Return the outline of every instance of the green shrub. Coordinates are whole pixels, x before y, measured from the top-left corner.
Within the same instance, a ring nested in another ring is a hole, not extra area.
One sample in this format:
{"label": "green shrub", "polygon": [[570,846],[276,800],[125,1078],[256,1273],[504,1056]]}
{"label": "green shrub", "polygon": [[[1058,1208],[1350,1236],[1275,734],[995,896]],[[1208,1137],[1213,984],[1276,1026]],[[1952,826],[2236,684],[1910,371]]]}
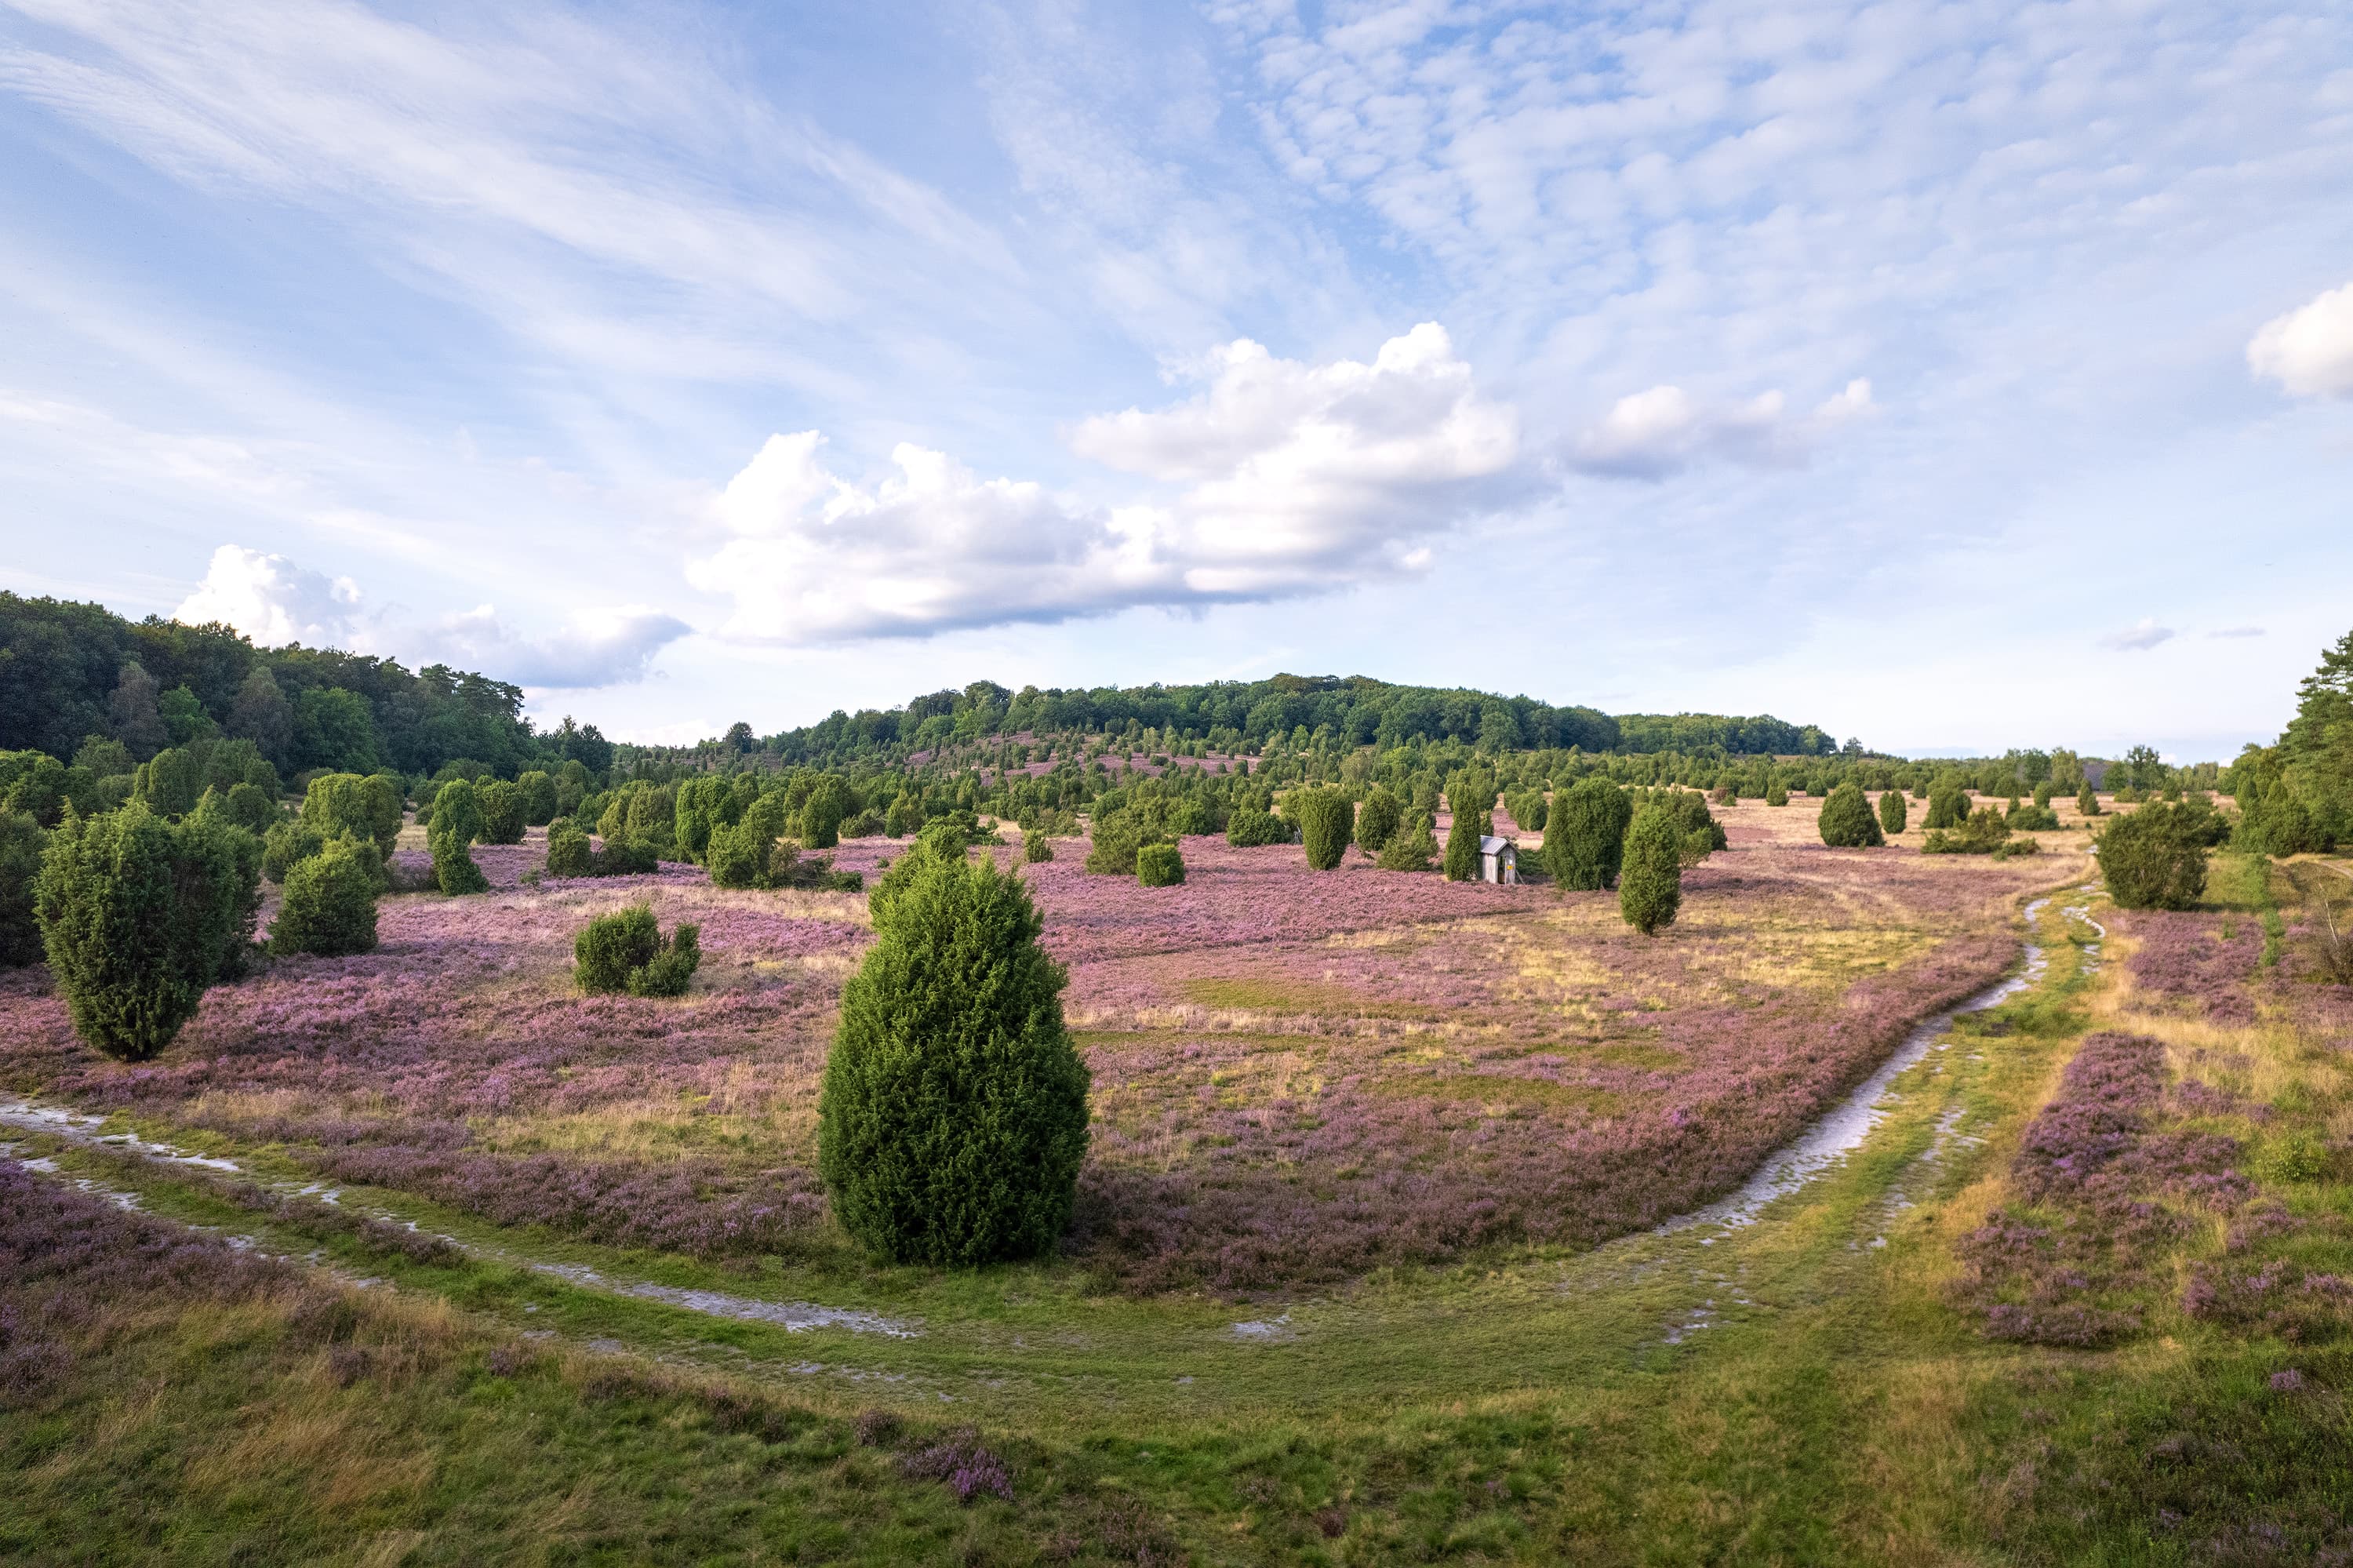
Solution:
{"label": "green shrub", "polygon": [[477,841],[490,844],[505,845],[522,843],[525,831],[526,802],[520,789],[512,784],[493,779],[474,786],[480,823]]}
{"label": "green shrub", "polygon": [[1666,807],[1655,804],[1644,807],[1634,818],[1626,833],[1619,885],[1621,913],[1626,921],[1647,937],[1673,921],[1678,912],[1681,894],[1682,855],[1687,832]]}
{"label": "green shrub", "polygon": [[1556,794],[1547,819],[1543,853],[1546,868],[1563,890],[1601,890],[1618,881],[1625,836],[1633,813],[1630,795],[1607,779],[1592,776]]}
{"label": "green shrub", "polygon": [[1377,866],[1385,870],[1409,872],[1428,872],[1439,850],[1432,819],[1426,815],[1418,815],[1391,833],[1376,858]]}
{"label": "green shrub", "polygon": [[2076,804],[2079,814],[2087,818],[2103,814],[2098,798],[2092,785],[2087,781],[2082,787],[2078,793]]}
{"label": "green shrub", "polygon": [[318,828],[295,818],[282,817],[263,834],[262,874],[271,883],[282,883],[292,866],[320,853],[327,840]]}
{"label": "green shrub", "polygon": [[301,822],[316,831],[322,842],[344,833],[375,843],[380,858],[390,858],[403,823],[404,807],[399,790],[384,776],[332,772],[313,778],[308,786],[301,813]]}
{"label": "green shrub", "polygon": [[0,811],[0,969],[24,968],[42,959],[42,943],[36,911],[35,891],[48,835],[30,811]]}
{"label": "green shrub", "polygon": [[838,844],[839,824],[852,813],[853,802],[846,786],[839,779],[828,775],[818,781],[802,807],[800,842],[806,849],[831,848]]}
{"label": "green shrub", "polygon": [[164,1050],[195,1010],[206,989],[240,968],[258,906],[259,847],[248,833],[202,810],[176,826],[135,800],[116,811],[87,821],[70,813],[50,837],[36,885],[35,909],[49,965],[79,1034],[96,1048],[121,1060],[143,1061]]}
{"label": "green shrub", "polygon": [[229,820],[246,831],[260,837],[284,816],[276,800],[255,785],[240,780],[229,788],[224,802],[225,810]]}
{"label": "green shrub", "polygon": [[1827,847],[1883,847],[1886,840],[1859,784],[1850,780],[1832,789],[1822,804],[1818,821],[1820,835]]}
{"label": "green shrub", "polygon": [[1403,822],[1404,804],[1388,786],[1377,784],[1371,789],[1357,813],[1355,838],[1358,848],[1368,858],[1377,858],[1381,850],[1398,831]]}
{"label": "green shrub", "polygon": [[2035,785],[2031,796],[2033,803],[2038,808],[2048,809],[2055,793],[2055,788],[2052,781],[2046,779]]}
{"label": "green shrub", "polygon": [[2005,824],[2014,832],[2056,831],[2061,825],[2055,813],[2046,805],[2031,805],[2020,804],[2005,813]]}
{"label": "green shrub", "polygon": [[377,946],[377,896],[384,868],[372,845],[343,834],[328,843],[320,853],[295,864],[286,875],[283,903],[272,924],[270,946],[273,952],[341,956],[369,952]]}
{"label": "green shrub", "polygon": [[2095,851],[2109,895],[2119,906],[2130,909],[2187,909],[2194,906],[2203,893],[2207,874],[2206,850],[2199,825],[2187,807],[2151,804],[2118,819],[2098,836]]}
{"label": "green shrub", "polygon": [[1452,817],[1444,853],[1444,872],[1450,881],[1476,880],[1480,872],[1479,840],[1487,834],[1494,790],[1492,778],[1476,769],[1463,769],[1449,781],[1447,794]]}
{"label": "green shrub", "polygon": [[1138,881],[1142,886],[1155,887],[1181,885],[1185,880],[1186,873],[1178,846],[1171,842],[1141,845],[1136,853]]}
{"label": "green shrub", "polygon": [[[916,847],[939,858],[961,861],[976,835],[974,826],[959,817],[951,815],[934,819],[926,822],[916,833]],[[1133,873],[1132,850],[1129,863],[1122,869]]]}
{"label": "green shrub", "polygon": [[1928,811],[1923,826],[1930,831],[1958,828],[1968,814],[1968,797],[1957,782],[1941,780],[1931,786]]}
{"label": "green shrub", "polygon": [[1092,826],[1090,851],[1083,866],[1089,873],[1131,876],[1137,874],[1137,853],[1146,842],[1157,842],[1156,835],[1148,835],[1139,823],[1125,811],[1114,811],[1097,817]]}
{"label": "green shrub", "polygon": [[460,896],[488,892],[489,881],[470,855],[469,843],[457,832],[443,832],[438,825],[428,837],[435,886],[445,895]]}
{"label": "green shrub", "polygon": [[1504,798],[1505,810],[1521,831],[1531,832],[1543,832],[1546,809],[1546,798],[1541,789],[1506,791]]}
{"label": "green shrub", "polygon": [[1227,830],[1229,843],[1236,847],[1256,847],[1290,842],[1292,835],[1289,824],[1268,810],[1263,800],[1253,796],[1238,805],[1229,815]]}
{"label": "green shrub", "polygon": [[1042,827],[1026,830],[1023,834],[1023,852],[1025,863],[1033,864],[1052,862],[1054,855],[1051,840]]}
{"label": "green shrub", "polygon": [[1788,804],[1788,793],[1785,786],[1777,779],[1768,785],[1764,797],[1765,804],[1770,808],[1783,808]]}
{"label": "green shrub", "polygon": [[560,812],[560,791],[556,779],[543,770],[531,770],[522,773],[516,781],[516,788],[522,798],[526,826],[547,826]]}
{"label": "green shrub", "polygon": [[895,865],[872,900],[875,940],[842,994],[840,1024],[827,1064],[819,1107],[818,1165],[842,1226],[874,1254],[893,1262],[963,1266],[1050,1253],[1067,1226],[1088,1138],[1088,1070],[1065,1033],[1059,997],[1067,977],[1039,946],[1039,918],[1024,886],[990,864],[913,853]]}
{"label": "green shrub", "polygon": [[1999,809],[1988,805],[1969,814],[1952,829],[1930,829],[1924,839],[1922,853],[1932,854],[1957,853],[1967,854],[1986,853],[2000,859],[2038,853],[2040,846],[2032,840],[2011,840],[2005,814]]}
{"label": "green shrub", "polygon": [[1900,789],[1890,788],[1882,792],[1878,804],[1879,821],[1884,835],[1895,835],[1905,832],[1907,825],[1908,810],[1905,796]]}
{"label": "green shrub", "polygon": [[549,836],[545,871],[548,875],[565,879],[589,877],[596,874],[593,844],[590,835],[566,821],[552,825]]}
{"label": "green shrub", "polygon": [[662,937],[650,905],[639,904],[591,920],[575,937],[575,980],[583,991],[592,993],[627,993],[643,998],[682,995],[700,961],[699,926],[681,922],[669,938]]}
{"label": "green shrub", "polygon": [[626,839],[617,841],[608,839],[602,850],[597,853],[593,874],[606,876],[647,874],[659,871],[659,861],[655,851],[650,846]]}
{"label": "green shrub", "polygon": [[1304,791],[1300,809],[1303,842],[1308,864],[1320,872],[1338,868],[1353,838],[1355,827],[1355,804],[1342,789],[1329,787]]}
{"label": "green shrub", "polygon": [[461,848],[470,845],[481,836],[482,825],[477,785],[463,779],[445,781],[435,797],[428,837],[436,841],[445,837],[454,837]]}

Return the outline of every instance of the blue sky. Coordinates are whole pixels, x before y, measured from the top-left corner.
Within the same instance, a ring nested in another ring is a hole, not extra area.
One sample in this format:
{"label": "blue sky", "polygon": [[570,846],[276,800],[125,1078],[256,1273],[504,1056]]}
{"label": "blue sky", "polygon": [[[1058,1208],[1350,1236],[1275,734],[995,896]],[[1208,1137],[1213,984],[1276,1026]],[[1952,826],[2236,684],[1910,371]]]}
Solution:
{"label": "blue sky", "polygon": [[2220,758],[2276,730],[2319,649],[2353,626],[2353,8],[2104,1],[1504,5],[372,6],[283,1],[0,0],[0,584],[499,673],[622,736],[691,739],[744,717],[764,731],[974,678],[1064,685],[1324,672],[1493,688],[1620,710],[1771,711],[1900,751],[2057,744]]}

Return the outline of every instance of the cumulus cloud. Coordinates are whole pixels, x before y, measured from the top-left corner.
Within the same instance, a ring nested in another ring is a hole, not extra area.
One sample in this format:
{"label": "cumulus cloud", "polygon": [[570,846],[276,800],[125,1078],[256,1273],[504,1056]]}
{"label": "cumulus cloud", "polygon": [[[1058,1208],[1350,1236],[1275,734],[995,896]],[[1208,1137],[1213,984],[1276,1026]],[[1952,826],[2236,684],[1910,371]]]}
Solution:
{"label": "cumulus cloud", "polygon": [[681,620],[645,606],[623,606],[576,612],[555,635],[538,639],[522,635],[499,621],[492,605],[483,604],[470,611],[442,619],[429,641],[441,660],[524,686],[554,689],[588,688],[631,683],[646,679],[653,655],[691,629]]}
{"label": "cumulus cloud", "polygon": [[1482,397],[1442,327],[1428,323],[1384,344],[1374,359],[1314,366],[1276,358],[1256,342],[1236,341],[1186,369],[1203,387],[1193,397],[1152,412],[1134,408],[1082,420],[1069,436],[1077,454],[1171,489],[1115,506],[1089,506],[1026,481],[982,478],[944,454],[902,443],[892,455],[896,472],[868,488],[826,469],[818,431],[773,436],[714,503],[715,518],[732,537],[712,555],[688,563],[690,581],[735,599],[731,633],[794,642],[929,633],[963,627],[1068,619],[1142,605],[1179,607],[1314,593],[1419,569],[1430,560],[1425,540],[1507,500],[1523,479],[1515,411]]}
{"label": "cumulus cloud", "polygon": [[174,613],[174,619],[194,626],[215,621],[227,623],[265,647],[299,642],[314,646],[349,646],[364,628],[360,590],[350,577],[332,578],[299,566],[283,556],[224,544],[215,551],[204,579]]}
{"label": "cumulus cloud", "polygon": [[580,610],[554,635],[539,639],[520,634],[501,622],[490,604],[429,623],[418,623],[396,606],[369,609],[353,578],[329,577],[276,555],[225,544],[215,552],[204,579],[174,613],[184,623],[226,622],[266,648],[294,643],[458,665],[519,684],[544,688],[596,687],[642,681],[655,652],[690,630],[682,620],[643,606]]}
{"label": "cumulus cloud", "polygon": [[2353,397],[2353,283],[2348,283],[2263,324],[2251,341],[2246,351],[2249,366],[2256,376],[2277,382],[2291,397]]}
{"label": "cumulus cloud", "polygon": [[2175,630],[2159,625],[2153,618],[2144,618],[2132,627],[2110,633],[2101,639],[2102,646],[2119,652],[2146,652],[2179,635]]}
{"label": "cumulus cloud", "polygon": [[1620,398],[1599,424],[1587,430],[1573,446],[1570,466],[1599,475],[1659,480],[1713,457],[1756,466],[1801,466],[1820,440],[1837,428],[1873,410],[1870,381],[1859,378],[1808,412],[1792,414],[1781,391],[1770,390],[1743,403],[1705,405],[1677,386],[1664,385]]}

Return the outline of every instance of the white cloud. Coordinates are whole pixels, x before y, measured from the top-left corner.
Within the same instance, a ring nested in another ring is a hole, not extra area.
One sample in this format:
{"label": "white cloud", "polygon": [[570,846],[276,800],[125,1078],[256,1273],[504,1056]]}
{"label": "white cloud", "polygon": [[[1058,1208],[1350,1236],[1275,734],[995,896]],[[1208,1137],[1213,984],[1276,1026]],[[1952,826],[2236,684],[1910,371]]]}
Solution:
{"label": "white cloud", "polygon": [[555,636],[542,638],[524,637],[500,622],[491,605],[486,603],[470,611],[443,618],[428,641],[437,648],[439,659],[523,686],[551,689],[590,688],[637,683],[647,678],[651,659],[660,649],[691,630],[681,620],[644,606],[624,606],[577,612]]}
{"label": "white cloud", "polygon": [[2178,633],[2175,630],[2159,625],[2153,618],[2144,618],[2132,627],[2110,633],[2101,639],[2102,645],[2113,651],[2125,652],[2143,652],[2150,650],[2176,637]]}
{"label": "white cloud", "polygon": [[264,647],[301,642],[314,647],[352,647],[365,627],[358,586],[349,577],[332,578],[297,565],[283,556],[225,544],[215,550],[205,578],[174,613],[174,620],[192,625],[216,621],[227,623]]}
{"label": "white cloud", "polygon": [[280,556],[225,544],[216,550],[204,580],[173,614],[187,625],[223,620],[266,648],[293,643],[404,658],[418,663],[448,662],[521,685],[543,688],[598,687],[643,681],[654,654],[691,629],[672,616],[639,605],[588,609],[575,613],[563,630],[550,638],[525,637],[501,622],[490,604],[422,626],[396,606],[366,609],[359,587],[349,577],[332,578]]}
{"label": "white cloud", "polygon": [[1568,460],[1573,467],[1598,474],[1657,480],[1713,456],[1757,466],[1801,466],[1820,439],[1842,424],[1873,410],[1870,381],[1859,378],[1805,415],[1790,415],[1782,393],[1774,389],[1741,404],[1704,406],[1677,386],[1664,385],[1620,398],[1601,422],[1577,440]]}
{"label": "white cloud", "polygon": [[818,431],[773,436],[714,503],[716,519],[735,537],[687,567],[691,582],[735,599],[731,633],[795,642],[930,632],[1007,622],[1056,620],[1141,605],[1180,607],[1320,592],[1422,568],[1430,557],[1419,543],[1508,498],[1521,481],[1516,415],[1509,406],[1482,398],[1442,328],[1428,323],[1386,343],[1370,363],[1345,360],[1319,366],[1273,357],[1258,343],[1236,341],[1190,368],[1206,385],[1195,397],[1158,411],[1129,410],[1083,420],[1071,434],[1072,450],[1109,467],[1182,488],[1173,496],[1100,508],[1051,493],[1034,482],[981,478],[941,453],[902,443],[892,455],[898,472],[866,489],[824,468]]}
{"label": "white cloud", "polygon": [[2276,317],[2260,328],[2247,347],[2247,360],[2253,374],[2277,382],[2287,394],[2299,397],[2353,397],[2353,282],[2321,294],[2306,305]]}
{"label": "white cloud", "polygon": [[2256,626],[2240,626],[2211,630],[2208,634],[2211,638],[2232,640],[2239,640],[2263,637],[2266,635],[2266,629]]}

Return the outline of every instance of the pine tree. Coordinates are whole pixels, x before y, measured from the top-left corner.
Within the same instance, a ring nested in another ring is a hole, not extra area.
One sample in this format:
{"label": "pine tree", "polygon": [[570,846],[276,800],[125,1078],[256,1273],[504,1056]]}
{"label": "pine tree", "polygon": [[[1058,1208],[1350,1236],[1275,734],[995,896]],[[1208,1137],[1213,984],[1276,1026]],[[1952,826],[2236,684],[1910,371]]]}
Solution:
{"label": "pine tree", "polygon": [[843,1227],[882,1259],[957,1266],[1037,1255],[1052,1249],[1068,1224],[1088,1139],[1088,1072],[1064,1029],[1060,999],[1067,976],[1039,945],[1040,920],[1021,882],[987,862],[968,863],[916,852],[894,865],[872,897],[875,940],[843,991],[840,1026],[828,1061],[819,1106],[818,1165]]}
{"label": "pine tree", "polygon": [[1478,879],[1481,870],[1480,840],[1488,833],[1488,818],[1494,794],[1492,778],[1476,769],[1466,769],[1455,775],[1448,785],[1448,800],[1452,818],[1443,856],[1446,878],[1459,882]]}
{"label": "pine tree", "polygon": [[1664,806],[1648,806],[1636,815],[1625,837],[1625,858],[1619,883],[1621,914],[1626,921],[1648,937],[1674,920],[1679,908],[1684,831]]}

